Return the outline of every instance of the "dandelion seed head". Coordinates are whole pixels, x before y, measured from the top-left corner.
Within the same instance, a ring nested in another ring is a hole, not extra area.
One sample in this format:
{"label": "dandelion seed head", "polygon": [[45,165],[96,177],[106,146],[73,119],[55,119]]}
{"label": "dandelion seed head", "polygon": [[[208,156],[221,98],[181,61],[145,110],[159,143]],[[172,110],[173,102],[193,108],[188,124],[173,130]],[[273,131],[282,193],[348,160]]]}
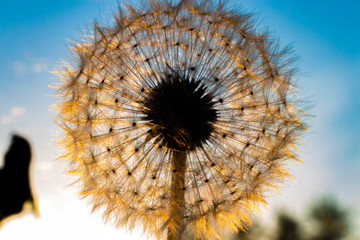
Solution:
{"label": "dandelion seed head", "polygon": [[[284,167],[289,160],[297,158],[294,147],[305,129],[304,122],[305,113],[299,106],[293,76],[292,57],[287,47],[283,49],[266,35],[256,31],[253,18],[248,14],[238,13],[225,8],[222,4],[214,4],[210,1],[183,0],[175,2],[160,0],[150,0],[139,10],[129,4],[114,14],[114,25],[108,27],[95,24],[93,31],[72,47],[75,63],[65,65],[59,75],[63,81],[58,85],[58,125],[65,131],[60,141],[65,150],[61,157],[71,162],[70,169],[79,183],[81,196],[90,198],[95,210],[101,209],[105,220],[110,220],[117,225],[132,228],[140,222],[146,231],[162,239],[166,234],[165,229],[177,228],[171,212],[179,205],[180,214],[184,220],[181,232],[194,231],[197,236],[207,239],[220,238],[222,230],[243,228],[250,223],[250,214],[261,204],[266,204],[267,193],[289,175]],[[183,201],[173,200],[173,191],[183,197]],[[173,184],[176,178],[182,178],[181,184]],[[175,155],[182,161],[173,161]]]}

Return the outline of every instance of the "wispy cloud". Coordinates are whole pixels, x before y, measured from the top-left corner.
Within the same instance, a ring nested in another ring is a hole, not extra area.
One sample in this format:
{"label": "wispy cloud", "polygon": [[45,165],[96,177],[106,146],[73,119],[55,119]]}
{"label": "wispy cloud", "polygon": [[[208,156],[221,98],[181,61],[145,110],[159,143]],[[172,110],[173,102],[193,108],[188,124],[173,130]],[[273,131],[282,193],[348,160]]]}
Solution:
{"label": "wispy cloud", "polygon": [[8,125],[16,121],[18,117],[26,113],[26,109],[24,107],[20,107],[16,106],[17,107],[13,107],[10,109],[10,113],[6,115],[1,117],[1,124],[4,125]]}
{"label": "wispy cloud", "polygon": [[48,64],[46,63],[34,63],[32,66],[32,71],[35,73],[45,72],[48,71]]}
{"label": "wispy cloud", "polygon": [[24,53],[24,59],[22,60],[15,61],[12,66],[15,73],[19,75],[21,75],[31,73],[38,73],[45,72],[49,71],[49,64],[47,59],[43,58],[34,58],[31,52],[28,52]]}
{"label": "wispy cloud", "polygon": [[15,72],[15,73],[19,74],[23,74],[27,69],[27,67],[25,63],[21,61],[17,61],[13,63],[13,68]]}
{"label": "wispy cloud", "polygon": [[27,110],[23,107],[14,107],[12,108],[11,109],[11,115],[14,116],[18,116],[23,115],[26,111]]}

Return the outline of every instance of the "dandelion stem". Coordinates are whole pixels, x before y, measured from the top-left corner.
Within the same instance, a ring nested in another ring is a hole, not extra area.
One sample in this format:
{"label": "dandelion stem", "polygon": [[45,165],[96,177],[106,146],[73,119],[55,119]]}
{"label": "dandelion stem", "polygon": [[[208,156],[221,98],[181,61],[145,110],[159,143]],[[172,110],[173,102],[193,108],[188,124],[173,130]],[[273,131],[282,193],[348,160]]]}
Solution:
{"label": "dandelion stem", "polygon": [[167,240],[181,240],[181,234],[183,226],[184,214],[185,193],[184,189],[186,165],[186,151],[173,151],[172,166],[172,178],[171,195],[170,218],[170,223],[168,229],[168,235]]}

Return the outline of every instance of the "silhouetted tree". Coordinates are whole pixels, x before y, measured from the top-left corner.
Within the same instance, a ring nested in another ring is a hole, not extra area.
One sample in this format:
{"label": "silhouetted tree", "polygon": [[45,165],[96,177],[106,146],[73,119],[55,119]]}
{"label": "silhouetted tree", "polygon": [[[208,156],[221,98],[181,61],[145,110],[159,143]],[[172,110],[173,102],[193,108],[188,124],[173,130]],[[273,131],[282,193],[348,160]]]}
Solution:
{"label": "silhouetted tree", "polygon": [[293,215],[287,212],[278,212],[274,219],[277,219],[277,228],[273,230],[266,226],[261,226],[257,224],[250,227],[248,231],[241,231],[230,238],[230,240],[263,240],[261,239],[272,240],[339,240],[343,239],[351,234],[351,222],[349,210],[343,207],[331,197],[324,197],[324,198],[316,202],[311,209],[309,222],[301,222]]}
{"label": "silhouetted tree", "polygon": [[278,216],[278,225],[277,234],[275,238],[277,240],[298,240],[302,239],[300,235],[299,229],[300,225],[299,222],[292,217],[287,213],[281,212]]}
{"label": "silhouetted tree", "polygon": [[12,142],[10,147],[5,156],[4,167],[0,171],[0,222],[6,218],[14,214],[20,213],[22,210],[25,202],[30,202],[34,210],[36,210],[34,198],[30,187],[29,176],[29,167],[31,160],[31,150],[29,142],[25,139],[17,135],[12,136]]}
{"label": "silhouetted tree", "polygon": [[261,237],[265,236],[265,232],[263,228],[256,222],[254,222],[249,228],[245,230],[241,230],[232,237],[231,240],[260,240],[261,238]]}
{"label": "silhouetted tree", "polygon": [[249,229],[249,231],[245,231],[241,230],[239,232],[235,234],[234,238],[231,240],[248,240],[252,239],[250,237],[251,233]]}
{"label": "silhouetted tree", "polygon": [[348,235],[350,226],[349,215],[348,210],[341,207],[334,199],[326,197],[318,203],[313,207],[311,213],[311,217],[314,219],[318,226],[318,231],[312,239],[317,240],[338,240],[342,239]]}

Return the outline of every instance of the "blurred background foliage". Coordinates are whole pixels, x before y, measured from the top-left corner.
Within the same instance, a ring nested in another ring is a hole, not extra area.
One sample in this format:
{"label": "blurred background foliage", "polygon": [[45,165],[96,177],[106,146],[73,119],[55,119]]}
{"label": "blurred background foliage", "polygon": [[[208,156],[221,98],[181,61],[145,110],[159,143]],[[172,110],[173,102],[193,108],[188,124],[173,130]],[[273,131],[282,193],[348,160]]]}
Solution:
{"label": "blurred background foliage", "polygon": [[[237,233],[229,233],[227,240],[360,240],[359,236],[355,235],[356,230],[356,226],[354,226],[355,215],[351,208],[342,204],[335,196],[329,195],[325,195],[316,199],[311,203],[309,204],[308,209],[303,211],[303,214],[296,214],[289,209],[279,209],[273,216],[273,218],[265,221],[261,216],[254,220],[252,225],[245,231],[240,231]],[[193,234],[189,233],[186,239],[202,240],[198,238],[195,238]]]}
{"label": "blurred background foliage", "polygon": [[299,216],[287,209],[278,210],[274,217],[275,227],[271,227],[265,223],[261,223],[255,220],[252,226],[250,226],[247,232],[241,231],[239,233],[230,235],[230,240],[356,240],[360,239],[359,237],[354,235],[354,231],[355,229],[353,225],[354,217],[350,207],[344,206],[334,197],[326,195],[319,198],[309,205],[309,210]]}

